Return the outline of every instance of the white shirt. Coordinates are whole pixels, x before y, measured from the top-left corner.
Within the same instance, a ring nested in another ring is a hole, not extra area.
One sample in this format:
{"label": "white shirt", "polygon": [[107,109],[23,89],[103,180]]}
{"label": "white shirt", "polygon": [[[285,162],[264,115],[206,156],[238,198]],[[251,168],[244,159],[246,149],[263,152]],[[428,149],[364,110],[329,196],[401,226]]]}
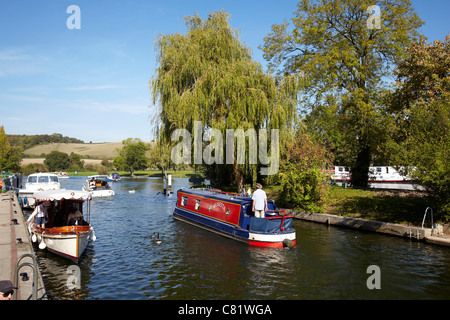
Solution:
{"label": "white shirt", "polygon": [[257,189],[253,194],[252,198],[255,202],[254,208],[256,209],[254,210],[264,210],[265,204],[265,199],[267,199],[266,192],[261,189]]}
{"label": "white shirt", "polygon": [[27,222],[30,222],[33,218],[34,216],[41,217],[46,217],[47,213],[47,207],[46,209],[43,203],[39,205],[38,205],[30,216],[27,220]]}

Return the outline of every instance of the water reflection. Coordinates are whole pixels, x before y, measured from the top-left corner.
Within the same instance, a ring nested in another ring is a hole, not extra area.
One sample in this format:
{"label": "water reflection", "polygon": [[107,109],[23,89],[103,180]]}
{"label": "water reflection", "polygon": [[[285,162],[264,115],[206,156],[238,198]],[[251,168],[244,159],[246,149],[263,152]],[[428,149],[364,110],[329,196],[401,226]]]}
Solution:
{"label": "water reflection", "polygon": [[[87,247],[84,258],[79,264],[82,276],[80,290],[72,290],[67,287],[67,268],[73,263],[49,253],[39,251],[38,255],[47,290],[51,292],[54,299],[294,299],[450,299],[449,249],[392,237],[298,221],[293,222],[297,232],[297,246],[291,249],[266,248],[250,247],[246,244],[231,240],[173,219],[172,214],[176,199],[175,195],[167,196],[162,195],[163,180],[158,178],[125,179],[121,182],[111,184],[116,193],[114,197],[93,200],[91,206],[91,223],[95,228],[97,241]],[[375,264],[381,268],[381,290],[369,290],[366,285],[368,276],[367,267]],[[84,178],[71,178],[63,181],[65,188],[81,189]],[[187,179],[173,179],[173,190],[189,186]],[[159,232],[162,243],[157,245],[151,235]]]}

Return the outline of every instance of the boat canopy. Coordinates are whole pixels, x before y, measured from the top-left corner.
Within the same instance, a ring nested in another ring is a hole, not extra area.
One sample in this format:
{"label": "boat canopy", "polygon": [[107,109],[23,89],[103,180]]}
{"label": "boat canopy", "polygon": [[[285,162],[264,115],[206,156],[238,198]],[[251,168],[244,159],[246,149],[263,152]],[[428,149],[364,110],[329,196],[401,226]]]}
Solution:
{"label": "boat canopy", "polygon": [[106,179],[107,177],[107,175],[95,175],[91,176],[88,176],[88,180],[92,179],[92,178],[101,180],[102,179]]}
{"label": "boat canopy", "polygon": [[89,200],[93,198],[90,192],[75,190],[71,190],[61,189],[59,190],[52,190],[36,192],[35,191],[34,196],[35,200],[40,201],[55,201],[55,200],[59,201],[64,199],[67,200]]}

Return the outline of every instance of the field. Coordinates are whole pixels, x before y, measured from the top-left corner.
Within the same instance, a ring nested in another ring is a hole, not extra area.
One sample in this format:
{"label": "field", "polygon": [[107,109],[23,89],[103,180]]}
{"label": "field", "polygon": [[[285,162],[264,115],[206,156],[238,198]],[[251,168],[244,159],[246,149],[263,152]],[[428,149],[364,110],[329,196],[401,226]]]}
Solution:
{"label": "field", "polygon": [[41,154],[47,154],[53,151],[57,151],[62,152],[69,154],[73,153],[81,155],[83,158],[98,159],[108,159],[112,160],[119,153],[115,150],[122,147],[122,142],[113,142],[111,143],[89,143],[84,144],[68,143],[54,143],[45,145],[41,145],[25,150],[24,154],[31,158],[41,158]]}

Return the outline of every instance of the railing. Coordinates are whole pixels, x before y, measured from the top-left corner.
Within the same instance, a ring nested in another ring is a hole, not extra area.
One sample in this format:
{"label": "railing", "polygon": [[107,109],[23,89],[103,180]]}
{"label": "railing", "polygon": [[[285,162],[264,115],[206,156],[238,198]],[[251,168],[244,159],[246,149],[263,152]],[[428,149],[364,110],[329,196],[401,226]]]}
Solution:
{"label": "railing", "polygon": [[424,229],[424,225],[425,219],[429,208],[431,211],[431,229],[434,229],[433,216],[433,211],[431,207],[427,207],[425,211],[422,223],[422,229]]}
{"label": "railing", "polygon": [[[38,266],[37,261],[35,256],[31,254],[24,254],[17,260],[15,270],[14,286],[18,289],[18,282],[19,272],[22,267],[31,267],[33,271],[33,275],[32,292],[31,299],[33,300],[37,300],[37,296],[38,276]],[[26,262],[24,263],[19,264],[22,259],[26,258],[27,257],[31,257],[33,261],[33,263]],[[13,299],[16,300],[17,298],[17,290],[14,291]]]}

